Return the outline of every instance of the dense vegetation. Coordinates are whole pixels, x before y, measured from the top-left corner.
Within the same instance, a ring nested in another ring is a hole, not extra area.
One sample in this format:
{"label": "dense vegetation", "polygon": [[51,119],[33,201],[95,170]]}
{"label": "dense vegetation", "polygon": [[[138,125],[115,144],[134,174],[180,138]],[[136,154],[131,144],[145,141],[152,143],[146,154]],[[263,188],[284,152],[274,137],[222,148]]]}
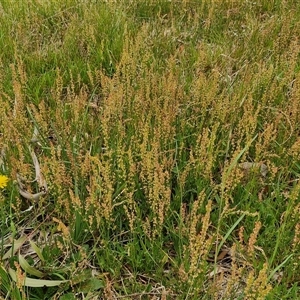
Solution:
{"label": "dense vegetation", "polygon": [[131,0],[109,1],[4,1],[0,3],[0,228],[0,298],[11,299],[300,299],[300,203],[299,199],[300,149],[300,14],[298,2],[291,0],[231,1],[212,0],[194,1]]}

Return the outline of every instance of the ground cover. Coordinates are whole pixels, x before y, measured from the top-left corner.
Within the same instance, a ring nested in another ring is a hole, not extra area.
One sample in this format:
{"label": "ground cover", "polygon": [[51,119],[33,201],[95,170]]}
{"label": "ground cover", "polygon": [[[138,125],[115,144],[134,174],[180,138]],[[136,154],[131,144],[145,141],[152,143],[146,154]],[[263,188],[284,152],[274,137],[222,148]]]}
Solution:
{"label": "ground cover", "polygon": [[300,157],[300,69],[299,58],[300,14],[296,1],[160,1],[6,1],[0,4],[0,234],[0,297],[6,299],[299,299],[300,213],[299,189]]}

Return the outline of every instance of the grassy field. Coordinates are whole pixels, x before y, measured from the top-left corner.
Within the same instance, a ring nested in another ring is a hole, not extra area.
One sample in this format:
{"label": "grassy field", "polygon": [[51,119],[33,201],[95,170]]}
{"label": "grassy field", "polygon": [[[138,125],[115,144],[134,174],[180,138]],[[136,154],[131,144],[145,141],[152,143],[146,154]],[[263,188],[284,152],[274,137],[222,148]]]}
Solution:
{"label": "grassy field", "polygon": [[227,0],[179,1],[146,0],[94,1],[77,0],[57,1],[15,1],[1,0],[0,6],[0,299],[163,299],[300,299],[300,55],[300,12],[297,0],[232,1]]}

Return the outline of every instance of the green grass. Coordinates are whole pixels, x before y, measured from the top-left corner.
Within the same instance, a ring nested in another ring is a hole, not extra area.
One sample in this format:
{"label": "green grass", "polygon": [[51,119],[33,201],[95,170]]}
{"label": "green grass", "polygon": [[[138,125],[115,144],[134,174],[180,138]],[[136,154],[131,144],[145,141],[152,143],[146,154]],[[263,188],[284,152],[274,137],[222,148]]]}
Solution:
{"label": "green grass", "polygon": [[[9,177],[8,185],[0,190],[0,299],[298,299],[300,295],[299,285],[300,225],[299,176],[300,172],[299,31],[299,13],[296,1],[116,1],[48,1],[35,1],[2,1],[0,5],[1,32],[0,37],[0,174]],[[43,186],[48,191],[37,200],[22,196],[20,192],[39,193]],[[38,159],[41,175],[33,163],[32,150]],[[259,170],[262,164],[269,169],[264,177]],[[245,169],[242,162],[253,163],[253,168]],[[19,175],[23,177],[22,184],[17,181]]]}

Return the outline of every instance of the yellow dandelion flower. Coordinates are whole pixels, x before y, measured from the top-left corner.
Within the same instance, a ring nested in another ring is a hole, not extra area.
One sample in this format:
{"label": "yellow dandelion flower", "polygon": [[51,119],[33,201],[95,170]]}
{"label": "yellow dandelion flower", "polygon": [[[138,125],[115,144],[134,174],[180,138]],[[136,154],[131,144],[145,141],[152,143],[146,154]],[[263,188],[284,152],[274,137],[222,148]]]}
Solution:
{"label": "yellow dandelion flower", "polygon": [[1,175],[0,176],[0,188],[3,188],[7,186],[8,178],[7,176]]}

